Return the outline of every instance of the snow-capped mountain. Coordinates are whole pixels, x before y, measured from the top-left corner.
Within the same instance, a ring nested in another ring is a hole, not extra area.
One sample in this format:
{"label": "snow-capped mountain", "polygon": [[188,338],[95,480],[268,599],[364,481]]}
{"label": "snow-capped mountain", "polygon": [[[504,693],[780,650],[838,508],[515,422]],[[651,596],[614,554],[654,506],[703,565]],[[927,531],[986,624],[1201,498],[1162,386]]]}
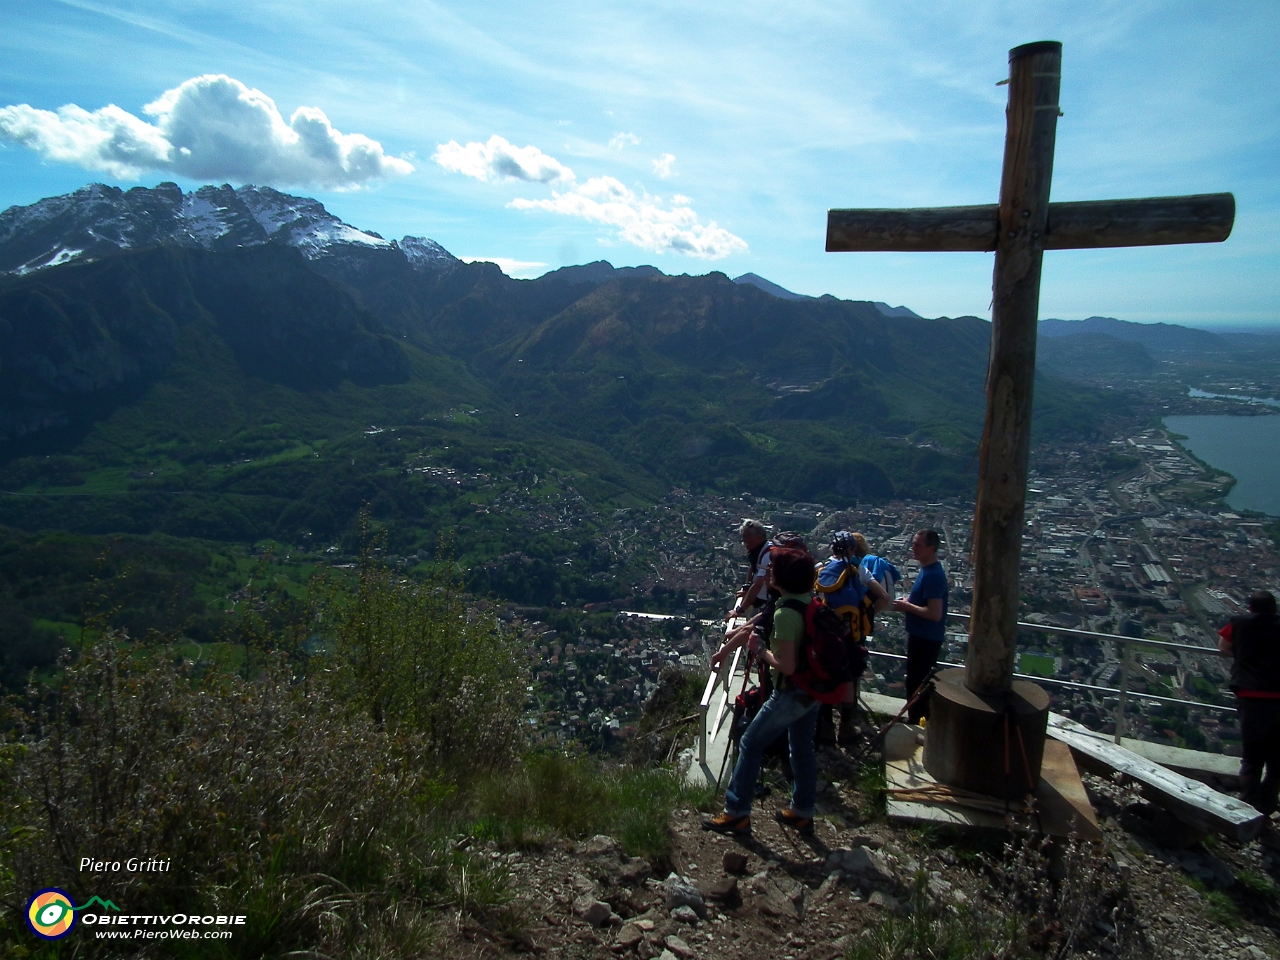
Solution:
{"label": "snow-capped mountain", "polygon": [[175,183],[165,182],[152,189],[137,187],[127,191],[95,183],[69,194],[46,199],[26,207],[14,206],[0,214],[0,272],[20,275],[74,261],[91,260],[119,250],[169,243],[219,250],[278,242],[298,249],[307,259],[316,260],[355,251],[400,254],[416,269],[437,271],[460,263],[447,250],[427,238],[407,237],[397,242],[354,228],[329,213],[319,201],[285,194],[268,187],[206,186],[185,195]]}

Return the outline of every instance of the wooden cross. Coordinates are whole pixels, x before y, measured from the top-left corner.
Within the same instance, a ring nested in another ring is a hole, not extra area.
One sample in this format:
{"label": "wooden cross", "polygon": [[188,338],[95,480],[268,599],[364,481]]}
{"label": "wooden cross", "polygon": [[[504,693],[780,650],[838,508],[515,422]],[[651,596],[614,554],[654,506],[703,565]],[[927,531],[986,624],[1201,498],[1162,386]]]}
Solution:
{"label": "wooden cross", "polygon": [[1231,232],[1235,211],[1234,197],[1229,193],[1179,197],[1064,203],[1049,203],[1060,81],[1061,43],[1046,40],[1017,47],[1009,52],[1007,129],[999,205],[916,209],[830,209],[828,216],[826,251],[995,251],[992,330],[986,387],[987,399],[973,533],[974,585],[965,684],[978,695],[1004,695],[1012,684],[1019,599],[1019,578],[1030,436],[1041,264],[1045,250],[1224,241]]}

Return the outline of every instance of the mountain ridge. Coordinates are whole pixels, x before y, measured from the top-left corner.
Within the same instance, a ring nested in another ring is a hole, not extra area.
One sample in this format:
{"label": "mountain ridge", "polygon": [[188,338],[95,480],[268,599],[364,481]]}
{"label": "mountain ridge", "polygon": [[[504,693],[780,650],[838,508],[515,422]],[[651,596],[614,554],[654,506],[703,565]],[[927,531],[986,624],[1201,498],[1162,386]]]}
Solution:
{"label": "mountain ridge", "polygon": [[1145,324],[1099,316],[1093,316],[1076,322],[1049,317],[1038,322],[1038,335],[1043,338],[1059,338],[1090,334],[1100,334],[1122,341],[1141,344],[1145,349],[1166,352],[1208,351],[1215,352],[1230,349],[1230,343],[1219,335],[1205,330],[1166,323]]}
{"label": "mountain ridge", "polygon": [[268,187],[204,186],[185,195],[176,183],[162,182],[154,188],[136,187],[127,190],[94,183],[72,193],[0,211],[0,273],[22,275],[76,261],[92,260],[115,251],[165,243],[221,250],[272,243],[290,245],[312,260],[328,255],[335,246],[395,251],[415,268],[442,269],[460,262],[433,240],[410,236],[390,242],[372,231],[360,231],[329,213],[319,201],[285,194]]}
{"label": "mountain ridge", "polygon": [[[76,475],[107,500],[7,498],[0,505],[0,524],[191,535],[203,514],[218,536],[295,536],[346,529],[362,496],[414,532],[449,503],[410,484],[425,456],[469,475],[524,463],[530,476],[558,469],[596,502],[645,498],[665,486],[741,491],[835,504],[902,496],[964,495],[973,485],[969,464],[980,434],[990,325],[982,319],[888,316],[879,304],[828,297],[787,299],[721,274],[667,276],[655,267],[617,268],[604,261],[556,270],[534,280],[513,280],[492,263],[463,263],[429,240],[388,241],[342,224],[315,201],[256,188],[209,187],[188,194],[166,187],[125,191],[96,187],[0,214],[0,262],[23,267],[0,277],[0,370],[0,444],[0,486],[35,494]],[[1106,407],[1102,400],[1052,379],[1037,379],[1037,430],[1088,432]],[[159,506],[155,480],[122,480],[120,469],[182,485],[191,510]],[[56,264],[59,250],[82,250]]]}

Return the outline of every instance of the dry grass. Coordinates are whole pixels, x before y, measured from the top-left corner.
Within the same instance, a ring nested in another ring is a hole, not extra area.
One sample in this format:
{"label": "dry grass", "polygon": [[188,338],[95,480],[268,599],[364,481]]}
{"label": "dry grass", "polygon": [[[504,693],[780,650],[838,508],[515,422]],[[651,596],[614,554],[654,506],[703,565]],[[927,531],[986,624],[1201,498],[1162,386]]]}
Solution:
{"label": "dry grass", "polygon": [[1087,925],[1102,924],[1113,931],[1109,938],[1112,951],[1122,956],[1135,930],[1123,914],[1122,886],[1107,855],[1095,844],[1014,838],[997,853],[981,854],[974,859],[983,867],[984,885],[978,896],[961,905],[930,895],[928,874],[920,872],[915,879],[906,917],[889,917],[867,928],[846,952],[846,960],[907,960],[913,958],[956,960],[979,957],[995,960],[1069,957]]}

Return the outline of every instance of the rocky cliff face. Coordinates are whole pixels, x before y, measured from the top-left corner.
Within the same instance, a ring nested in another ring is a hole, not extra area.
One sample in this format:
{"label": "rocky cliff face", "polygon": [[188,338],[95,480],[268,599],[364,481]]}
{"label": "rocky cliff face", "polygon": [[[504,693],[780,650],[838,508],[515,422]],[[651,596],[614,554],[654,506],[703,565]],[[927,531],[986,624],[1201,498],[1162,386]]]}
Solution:
{"label": "rocky cliff face", "polygon": [[363,386],[406,379],[410,365],[399,343],[340,286],[314,273],[298,251],[278,244],[214,252],[164,245],[115,252],[90,261],[0,279],[0,452],[5,442],[56,428],[96,420],[162,376],[184,343],[189,354],[198,341],[231,358],[242,374],[303,390],[332,388],[345,379]]}
{"label": "rocky cliff face", "polygon": [[186,194],[173,182],[124,190],[99,184],[0,213],[0,443],[102,415],[107,407],[153,381],[164,372],[186,330],[202,328],[229,348],[244,373],[303,389],[333,386],[344,378],[360,384],[395,382],[408,375],[408,362],[399,344],[364,306],[359,292],[381,277],[389,287],[431,286],[463,265],[439,244],[419,236],[390,241],[342,222],[317,201],[262,187],[207,186]]}

